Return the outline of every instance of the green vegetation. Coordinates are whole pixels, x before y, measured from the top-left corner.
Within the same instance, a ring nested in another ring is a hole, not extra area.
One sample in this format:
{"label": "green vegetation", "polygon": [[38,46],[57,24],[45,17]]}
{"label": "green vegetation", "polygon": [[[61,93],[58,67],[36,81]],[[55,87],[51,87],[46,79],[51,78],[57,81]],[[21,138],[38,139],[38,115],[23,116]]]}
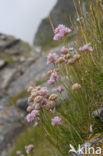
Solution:
{"label": "green vegetation", "polygon": [[[56,153],[53,153],[53,156],[67,156],[70,144],[77,148],[78,144],[82,144],[91,137],[96,135],[98,133],[103,133],[103,125],[101,121],[93,116],[92,113],[103,105],[103,59],[103,15],[102,17],[103,11],[103,7],[100,1],[97,1],[93,4],[91,0],[90,6],[87,17],[83,17],[81,9],[80,7],[80,17],[82,16],[78,24],[74,25],[75,29],[78,33],[76,44],[76,49],[77,53],[75,57],[70,53],[70,58],[67,63],[66,61],[61,63],[62,64],[57,64],[57,62],[54,62],[54,70],[57,71],[57,75],[59,78],[61,85],[63,85],[65,89],[64,95],[59,94],[57,95],[61,98],[60,103],[55,113],[51,113],[51,111],[46,111],[44,107],[40,108],[40,130],[39,127],[31,132],[32,128],[28,134],[30,139],[28,143],[36,145],[37,141],[39,146],[36,153],[31,154],[32,156],[36,154],[38,156],[38,154],[46,156],[45,152],[41,154],[39,151],[43,152],[42,151],[41,138],[36,136],[43,134],[43,140],[45,140],[43,144],[47,145],[49,140],[49,146],[56,147]],[[62,124],[59,123],[55,126],[51,125],[51,120],[56,116],[62,119]],[[68,44],[67,35],[62,40],[64,45],[68,48]],[[31,141],[33,131],[36,135],[32,137],[35,140],[34,143]],[[15,148],[19,150],[18,148],[18,144],[17,142]],[[25,144],[28,139],[25,139],[24,144]],[[20,147],[24,150],[24,145]],[[48,151],[49,147],[44,150]],[[33,102],[36,101],[34,97]],[[78,16],[78,10],[76,10]],[[67,100],[64,100],[66,96]],[[78,49],[81,47],[82,50]],[[37,129],[38,135],[36,132]]]}
{"label": "green vegetation", "polygon": [[54,156],[56,152],[55,148],[51,146],[49,142],[47,141],[45,133],[41,127],[35,127],[37,128],[31,127],[30,127],[21,134],[16,141],[15,146],[13,150],[13,151],[10,156],[16,156],[16,151],[18,150],[22,151],[23,155],[24,153],[25,155],[26,156],[25,149],[24,147],[30,144],[34,144],[34,150],[33,155],[36,156]]}

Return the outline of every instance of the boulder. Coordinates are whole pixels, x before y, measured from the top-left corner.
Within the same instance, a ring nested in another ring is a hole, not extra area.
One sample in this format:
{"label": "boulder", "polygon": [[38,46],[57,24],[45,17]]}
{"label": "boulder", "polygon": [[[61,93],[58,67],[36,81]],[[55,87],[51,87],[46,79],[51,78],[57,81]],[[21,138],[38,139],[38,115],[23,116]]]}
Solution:
{"label": "boulder", "polygon": [[[54,27],[57,27],[58,24],[65,24],[71,26],[70,22],[70,18],[73,18],[75,15],[75,10],[74,5],[72,0],[58,0],[57,3],[50,13],[51,17]],[[46,19],[43,19],[39,26],[38,30],[35,36],[34,43],[34,45],[43,46],[45,44],[47,44],[52,40],[54,32],[53,34],[53,32],[48,18],[44,18]]]}
{"label": "boulder", "polygon": [[1,70],[4,66],[5,68],[6,62],[7,61],[0,59],[0,60],[0,68]]}

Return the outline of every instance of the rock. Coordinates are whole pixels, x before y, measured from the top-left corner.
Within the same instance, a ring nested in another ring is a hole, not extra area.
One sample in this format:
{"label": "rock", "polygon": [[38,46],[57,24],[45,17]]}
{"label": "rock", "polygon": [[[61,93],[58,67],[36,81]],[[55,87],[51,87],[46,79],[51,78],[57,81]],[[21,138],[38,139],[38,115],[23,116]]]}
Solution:
{"label": "rock", "polygon": [[3,155],[1,154],[3,150],[7,147],[7,145],[12,143],[12,139],[24,128],[24,123],[22,123],[20,115],[21,114],[16,111],[14,107],[4,107],[0,108],[0,155]]}
{"label": "rock", "polygon": [[3,88],[7,88],[14,77],[17,71],[16,69],[11,69],[7,68],[9,69],[5,69],[2,74],[3,74],[2,77],[2,83],[0,87]]}
{"label": "rock", "polygon": [[0,60],[0,69],[1,69],[6,65],[6,61],[5,61],[1,59]]}
{"label": "rock", "polygon": [[[72,0],[58,0],[57,3],[50,13],[51,17],[54,27],[55,27],[59,24],[63,24],[62,23],[67,25],[67,19],[70,27],[70,25],[69,16],[71,19],[71,17],[73,18],[75,14],[75,10],[74,5]],[[53,32],[48,18],[44,18],[46,19],[43,19],[41,23],[35,36],[34,43],[34,45],[42,46],[47,43],[48,45],[48,41],[49,43],[51,39],[52,40],[54,32],[53,34]]]}
{"label": "rock", "polygon": [[27,111],[26,110],[28,106],[28,96],[27,98],[23,98],[18,100],[16,103],[16,107],[23,111]]}
{"label": "rock", "polygon": [[99,118],[103,123],[103,107],[102,107],[98,109],[93,112],[92,115],[97,118]]}

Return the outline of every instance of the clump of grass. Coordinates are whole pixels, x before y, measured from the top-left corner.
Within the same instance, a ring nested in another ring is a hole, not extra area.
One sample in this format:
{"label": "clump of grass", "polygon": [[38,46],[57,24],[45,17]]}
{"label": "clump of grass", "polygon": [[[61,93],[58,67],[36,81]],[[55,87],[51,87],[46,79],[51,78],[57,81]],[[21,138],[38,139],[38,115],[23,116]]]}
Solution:
{"label": "clump of grass", "polygon": [[[35,121],[40,123],[45,132],[50,143],[55,146],[58,151],[59,155],[66,156],[68,155],[69,145],[72,144],[75,148],[79,144],[83,144],[89,137],[94,135],[99,132],[99,133],[103,131],[103,127],[101,123],[96,119],[92,116],[92,112],[102,106],[103,96],[102,98],[103,88],[103,38],[102,40],[103,32],[102,26],[103,18],[102,13],[103,9],[100,1],[90,2],[90,8],[87,17],[82,17],[79,22],[79,23],[75,28],[78,32],[78,40],[76,46],[76,52],[75,56],[69,52],[69,59],[66,60],[66,57],[58,58],[57,54],[53,53],[48,55],[48,64],[52,64],[54,66],[54,70],[50,72],[50,79],[49,84],[53,84],[59,80],[61,85],[66,89],[63,96],[59,90],[58,96],[61,98],[59,108],[55,112],[55,103],[57,97],[55,94],[49,95],[47,88],[35,88],[33,93],[32,91],[34,88],[30,87],[28,91],[31,93],[31,97],[29,99],[33,104],[33,110],[35,110],[34,106],[34,102],[39,102],[40,106],[39,111],[36,111],[37,115],[35,117]],[[62,33],[62,37],[57,35],[56,38],[58,40],[63,39],[62,41],[66,48],[65,50],[68,51],[68,39],[67,41],[68,36]],[[47,103],[43,105],[41,102],[44,98],[45,97]],[[33,117],[35,111],[28,114]],[[52,106],[50,104],[48,107],[48,102],[54,102]],[[80,7],[80,17],[82,14],[81,5]],[[66,28],[63,30],[68,31],[69,29]],[[77,11],[77,16],[79,16],[78,9]],[[28,115],[28,120],[30,123],[29,117]],[[55,116],[57,117],[55,123]],[[92,132],[91,129],[91,125],[92,127]]]}

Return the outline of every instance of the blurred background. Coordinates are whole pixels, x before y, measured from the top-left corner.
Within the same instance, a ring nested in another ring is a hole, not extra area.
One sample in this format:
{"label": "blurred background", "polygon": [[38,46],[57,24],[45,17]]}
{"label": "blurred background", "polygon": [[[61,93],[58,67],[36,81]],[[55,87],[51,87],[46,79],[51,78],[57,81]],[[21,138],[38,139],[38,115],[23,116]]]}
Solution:
{"label": "blurred background", "polygon": [[0,0],[0,32],[13,35],[14,36],[28,42],[28,43],[32,44],[33,42],[34,36],[36,32],[41,20],[47,16],[50,11],[56,3],[57,0],[21,0]]}

